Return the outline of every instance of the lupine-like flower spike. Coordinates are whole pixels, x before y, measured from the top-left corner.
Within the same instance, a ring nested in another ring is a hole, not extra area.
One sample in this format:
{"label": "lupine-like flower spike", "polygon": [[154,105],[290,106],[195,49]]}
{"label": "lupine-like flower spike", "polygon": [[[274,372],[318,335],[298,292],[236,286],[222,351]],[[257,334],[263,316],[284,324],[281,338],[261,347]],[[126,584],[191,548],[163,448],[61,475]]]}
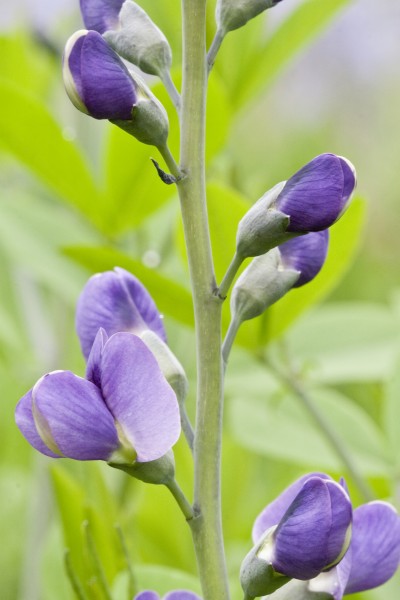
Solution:
{"label": "lupine-like flower spike", "polygon": [[326,258],[330,232],[326,231],[314,232],[294,238],[263,255],[254,258],[235,283],[232,291],[230,303],[232,318],[238,322],[254,318],[260,315],[269,307],[282,297],[292,288],[304,285],[312,280],[322,268]]}
{"label": "lupine-like flower spike", "polygon": [[253,530],[255,545],[242,564],[241,573],[241,581],[243,589],[249,596],[254,597],[271,593],[289,581],[289,577],[304,580],[313,578],[326,569],[331,568],[341,560],[348,548],[350,541],[352,514],[351,503],[346,491],[326,475],[317,473],[304,476],[287,489],[279,498],[265,508],[256,520]]}
{"label": "lupine-like flower spike", "polygon": [[83,354],[87,360],[99,328],[104,329],[108,336],[118,332],[126,331],[140,335],[146,330],[151,330],[165,342],[166,336],[162,318],[152,298],[140,281],[124,269],[117,267],[112,271],[108,271],[94,275],[87,282],[78,300],[76,314],[76,327]]}
{"label": "lupine-like flower spike", "polygon": [[63,59],[63,79],[68,96],[77,109],[97,119],[108,119],[144,143],[161,147],[165,146],[168,134],[168,120],[165,110],[141,79],[129,72],[120,58],[109,46],[99,33],[95,31],[81,30],[72,35],[67,42]]}
{"label": "lupine-like flower spike", "polygon": [[226,33],[226,32],[234,30],[243,26],[251,19],[268,9],[273,7],[282,0],[218,0],[216,8],[216,19],[218,28]]}
{"label": "lupine-like flower spike", "polygon": [[174,392],[166,381],[153,355],[138,337],[129,333],[116,333],[109,338],[103,330],[99,330],[88,359],[86,380],[68,371],[55,371],[44,376],[36,384],[19,402],[16,409],[16,423],[30,444],[39,451],[51,457],[66,457],[79,460],[100,460],[126,465],[156,461],[166,455],[178,439],[180,431],[179,409]]}
{"label": "lupine-like flower spike", "polygon": [[322,154],[307,164],[287,181],[278,184],[257,201],[239,223],[237,239],[237,255],[242,258],[263,254],[272,248],[283,243],[296,236],[311,232],[321,231],[331,226],[343,213],[355,188],[356,182],[354,166],[344,158],[331,154]]}
{"label": "lupine-like flower spike", "polygon": [[135,596],[134,600],[202,600],[199,596],[192,592],[184,590],[177,590],[167,593],[162,599],[156,592],[150,591],[144,591]]}

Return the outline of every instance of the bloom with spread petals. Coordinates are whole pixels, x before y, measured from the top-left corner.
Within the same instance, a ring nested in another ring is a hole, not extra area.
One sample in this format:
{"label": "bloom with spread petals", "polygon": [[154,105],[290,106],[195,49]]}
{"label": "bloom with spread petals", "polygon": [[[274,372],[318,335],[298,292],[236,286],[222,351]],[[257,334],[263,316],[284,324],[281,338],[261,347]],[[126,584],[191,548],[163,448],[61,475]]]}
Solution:
{"label": "bloom with spread petals", "polygon": [[258,596],[271,593],[292,578],[303,580],[314,578],[320,573],[338,563],[346,552],[350,541],[352,514],[351,502],[345,489],[326,475],[317,473],[304,476],[288,488],[273,502],[266,507],[256,520],[253,530],[254,547],[242,564],[241,577],[242,586],[249,596]]}
{"label": "bloom with spread petals", "polygon": [[88,358],[86,380],[68,371],[55,371],[44,376],[36,384],[20,401],[16,408],[16,423],[27,440],[35,449],[51,457],[66,457],[79,460],[100,460],[128,464],[154,461],[164,456],[178,439],[180,431],[180,420],[178,404],[174,392],[165,379],[153,355],[140,338],[130,333],[116,333],[109,338],[103,330],[99,330]]}
{"label": "bloom with spread petals", "polygon": [[395,574],[400,562],[400,516],[390,504],[380,501],[374,501],[354,509],[353,517],[352,538],[348,552],[339,564],[333,569],[308,582],[308,589],[312,599],[312,593],[319,592],[327,594],[335,600],[341,600],[346,595],[371,589],[381,585],[387,581]]}
{"label": "bloom with spread petals", "polygon": [[71,102],[81,111],[97,119],[105,119],[121,121],[132,121],[132,112],[138,101],[138,88],[136,83],[118,55],[111,49],[99,33],[95,31],[80,30],[70,37],[66,45],[63,60],[63,75],[65,87]]}
{"label": "bloom with spread petals", "polygon": [[156,592],[152,591],[144,591],[135,596],[134,600],[202,600],[199,596],[192,592],[184,590],[177,590],[167,593],[162,599]]}
{"label": "bloom with spread petals", "polygon": [[329,230],[322,230],[324,231],[313,232],[297,237],[291,239],[279,246],[282,263],[285,269],[294,269],[300,273],[298,280],[294,283],[293,287],[299,287],[311,281],[320,271],[325,261],[327,253],[329,241]]}
{"label": "bloom with spread petals", "polygon": [[121,331],[131,332],[139,335],[148,328],[155,333],[165,342],[166,336],[162,319],[152,298],[140,281],[122,268],[116,268],[112,271],[108,271],[94,275],[87,282],[78,301],[76,315],[76,327],[83,354],[87,360],[99,328],[104,329],[108,336]]}

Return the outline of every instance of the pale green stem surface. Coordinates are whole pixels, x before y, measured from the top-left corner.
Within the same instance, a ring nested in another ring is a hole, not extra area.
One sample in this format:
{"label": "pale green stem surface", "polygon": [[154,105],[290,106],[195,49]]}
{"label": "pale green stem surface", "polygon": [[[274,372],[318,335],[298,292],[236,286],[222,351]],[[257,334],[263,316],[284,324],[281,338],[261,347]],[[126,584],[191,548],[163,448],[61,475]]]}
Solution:
{"label": "pale green stem surface", "polygon": [[174,84],[170,74],[169,70],[165,70],[162,74],[161,79],[174,105],[179,116],[180,113],[181,105],[181,100],[180,95]]}
{"label": "pale green stem surface", "polygon": [[181,510],[187,521],[193,519],[194,514],[193,509],[183,492],[178,484],[174,478],[173,480],[165,484],[166,486],[174,497],[178,505]]}
{"label": "pale green stem surface", "polygon": [[219,287],[216,291],[216,293],[221,300],[225,299],[232,283],[244,259],[236,253],[235,254],[221,283]]}
{"label": "pale green stem surface", "polygon": [[211,71],[215,61],[217,54],[224,39],[225,33],[219,28],[216,33],[208,53],[208,71]]}
{"label": "pale green stem surface", "polygon": [[235,339],[241,323],[239,320],[233,318],[231,321],[223,343],[222,348],[222,354],[224,363],[224,367],[226,368],[231,350],[233,343]]}
{"label": "pale green stem surface", "polygon": [[196,331],[197,369],[197,407],[194,449],[194,518],[189,521],[192,531],[204,600],[229,600],[229,593],[224,552],[221,518],[220,477],[223,384],[223,372],[221,350],[221,301],[213,294],[216,287],[211,251],[205,193],[205,123],[207,72],[205,34],[206,22],[206,0],[182,0],[183,32],[183,72],[181,129],[181,171],[184,176],[177,184],[180,198],[193,295]]}
{"label": "pale green stem surface", "polygon": [[194,431],[191,422],[187,413],[185,404],[183,401],[180,405],[180,412],[181,424],[182,430],[185,436],[185,438],[190,449],[193,451],[194,447]]}

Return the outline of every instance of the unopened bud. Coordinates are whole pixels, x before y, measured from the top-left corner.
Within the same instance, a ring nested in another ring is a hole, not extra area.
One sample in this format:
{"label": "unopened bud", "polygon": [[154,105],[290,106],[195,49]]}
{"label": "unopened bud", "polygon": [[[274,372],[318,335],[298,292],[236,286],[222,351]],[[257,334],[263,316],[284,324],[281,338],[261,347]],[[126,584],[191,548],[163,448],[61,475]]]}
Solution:
{"label": "unopened bud", "polygon": [[279,0],[219,0],[216,9],[216,17],[218,28],[226,32],[234,30],[243,26],[250,20],[267,9],[272,8],[281,1]]}
{"label": "unopened bud", "polygon": [[165,485],[173,481],[175,474],[175,463],[172,449],[163,456],[156,460],[145,462],[139,462],[137,461],[132,464],[127,464],[110,462],[109,465],[123,471],[132,476],[146,483],[154,484],[158,485],[159,484]]}

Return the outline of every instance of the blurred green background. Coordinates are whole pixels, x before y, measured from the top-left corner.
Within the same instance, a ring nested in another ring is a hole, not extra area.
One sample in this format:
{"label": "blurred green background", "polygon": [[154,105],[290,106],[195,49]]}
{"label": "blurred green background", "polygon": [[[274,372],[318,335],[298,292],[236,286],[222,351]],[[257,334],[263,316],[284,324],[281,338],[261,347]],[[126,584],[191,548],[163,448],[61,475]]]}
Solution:
{"label": "blurred green background", "polygon": [[[217,274],[220,280],[233,253],[236,225],[249,204],[320,152],[332,152],[346,156],[357,166],[359,197],[341,221],[333,227],[329,261],[320,276],[305,289],[293,291],[266,316],[244,327],[228,368],[223,469],[223,499],[226,544],[234,599],[241,599],[237,575],[241,560],[251,546],[250,531],[256,514],[294,478],[313,469],[327,470],[334,478],[346,474],[355,506],[363,501],[360,491],[289,385],[270,366],[275,365],[293,375],[329,422],[375,495],[399,505],[400,465],[400,322],[398,209],[400,116],[399,39],[400,7],[392,0],[288,0],[226,38],[210,79],[207,152],[210,222]],[[129,480],[102,464],[50,461],[32,451],[14,425],[14,405],[45,371],[68,368],[82,375],[85,367],[74,331],[74,307],[80,290],[91,273],[118,265],[129,269],[146,284],[164,315],[171,346],[184,365],[192,383],[187,409],[194,418],[194,347],[189,286],[176,194],[159,181],[148,158],[157,154],[107,123],[94,121],[74,110],[63,90],[60,63],[64,42],[81,24],[77,0],[20,0],[0,5],[0,186],[0,378],[2,394],[0,429],[0,587],[2,600],[68,600],[74,597],[64,569],[63,554],[69,548],[69,561],[91,600],[106,598],[97,564],[98,557],[116,600],[130,598],[126,559],[116,523],[122,531],[139,585],[163,591],[180,587],[198,590],[193,552],[187,526],[165,490]],[[179,0],[166,2],[140,2],[168,37],[174,52],[174,79],[180,82]],[[176,447],[177,477],[190,498],[192,472],[191,457],[182,439]],[[399,577],[381,588],[358,596],[362,600],[398,600]],[[150,82],[170,113],[172,150],[178,152],[177,121],[167,96],[157,82]],[[209,3],[209,42],[214,32],[213,2]]]}

